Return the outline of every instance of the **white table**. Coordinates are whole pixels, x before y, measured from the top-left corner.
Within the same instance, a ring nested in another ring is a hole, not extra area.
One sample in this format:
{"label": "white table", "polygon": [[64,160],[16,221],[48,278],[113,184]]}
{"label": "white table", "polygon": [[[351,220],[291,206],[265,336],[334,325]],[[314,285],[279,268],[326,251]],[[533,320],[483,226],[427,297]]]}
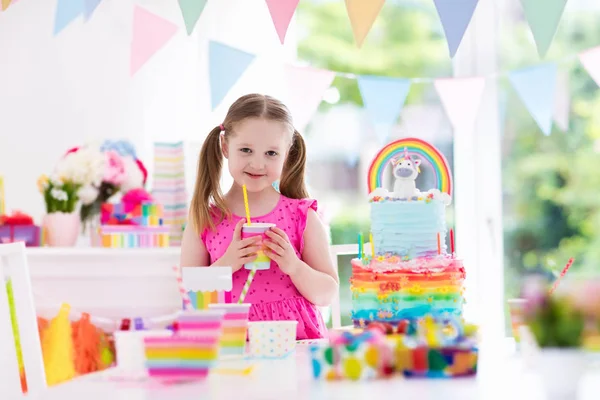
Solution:
{"label": "white table", "polygon": [[[499,349],[481,353],[478,377],[446,380],[422,379],[405,379],[398,377],[386,380],[356,382],[344,381],[337,382],[315,381],[312,377],[307,348],[301,345],[295,354],[284,360],[259,361],[251,375],[243,376],[213,374],[202,383],[161,386],[144,383],[128,383],[111,380],[114,370],[89,375],[55,387],[33,398],[44,400],[94,400],[98,399],[121,400],[218,400],[341,399],[375,399],[390,398],[424,400],[517,399],[540,400],[545,399],[537,376],[520,356]],[[600,391],[600,372],[592,369],[581,381],[580,400],[598,400]]]}

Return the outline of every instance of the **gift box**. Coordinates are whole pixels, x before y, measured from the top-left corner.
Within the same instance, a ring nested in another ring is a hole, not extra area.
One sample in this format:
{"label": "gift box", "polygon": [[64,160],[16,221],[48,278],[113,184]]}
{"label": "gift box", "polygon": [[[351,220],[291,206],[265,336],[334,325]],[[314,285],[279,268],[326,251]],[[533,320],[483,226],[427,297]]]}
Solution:
{"label": "gift box", "polygon": [[314,344],[310,347],[313,375],[315,379],[336,380],[368,380],[392,376],[395,371],[394,347],[391,341],[382,333],[378,331],[365,331],[360,333],[345,332],[341,334],[333,334],[328,344]]}
{"label": "gift box", "polygon": [[25,213],[15,212],[11,215],[0,215],[0,243],[24,242],[27,247],[36,247],[40,246],[41,236],[41,228],[33,223],[33,219]]}

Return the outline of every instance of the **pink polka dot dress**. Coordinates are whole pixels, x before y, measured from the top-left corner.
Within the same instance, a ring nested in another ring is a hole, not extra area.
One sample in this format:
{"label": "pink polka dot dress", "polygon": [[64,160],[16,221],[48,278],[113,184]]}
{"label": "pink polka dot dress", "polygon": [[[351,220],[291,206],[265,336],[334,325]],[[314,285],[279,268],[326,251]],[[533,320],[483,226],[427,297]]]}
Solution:
{"label": "pink polka dot dress", "polygon": [[[326,337],[326,327],[321,314],[317,307],[301,295],[293,283],[290,277],[281,271],[275,262],[271,260],[271,267],[267,270],[258,270],[244,301],[252,304],[249,316],[250,321],[273,320],[298,320],[297,333],[297,339],[313,339]],[[281,195],[277,205],[272,211],[265,215],[253,218],[253,222],[268,223],[274,223],[279,228],[286,232],[298,256],[301,260],[304,243],[303,236],[307,221],[307,214],[309,209],[317,210],[317,201],[312,199],[291,199]],[[231,241],[235,226],[243,216],[232,215],[231,219],[225,219],[216,226],[216,230],[205,229],[201,236],[203,242],[209,253],[211,264],[222,256],[227,249]],[[233,274],[232,303],[237,301],[250,271],[243,268]]]}

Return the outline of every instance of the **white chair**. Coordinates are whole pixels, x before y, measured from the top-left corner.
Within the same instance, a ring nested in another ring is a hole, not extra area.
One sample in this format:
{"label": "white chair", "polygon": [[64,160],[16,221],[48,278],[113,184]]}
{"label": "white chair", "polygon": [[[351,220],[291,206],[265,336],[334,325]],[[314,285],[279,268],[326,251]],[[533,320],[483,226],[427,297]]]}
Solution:
{"label": "white chair", "polygon": [[41,346],[38,331],[37,318],[34,304],[24,242],[0,244],[0,384],[1,397],[9,399],[22,397],[16,351],[15,347],[5,282],[10,279],[12,283],[16,313],[24,366],[28,387],[28,393],[36,393],[47,388]]}

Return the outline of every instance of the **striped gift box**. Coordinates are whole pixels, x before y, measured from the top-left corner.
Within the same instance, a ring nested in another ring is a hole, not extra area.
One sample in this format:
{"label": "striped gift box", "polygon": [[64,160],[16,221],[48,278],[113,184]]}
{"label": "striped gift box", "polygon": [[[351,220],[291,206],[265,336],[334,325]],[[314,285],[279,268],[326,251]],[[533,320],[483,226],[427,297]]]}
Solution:
{"label": "striped gift box", "polygon": [[150,377],[169,382],[197,380],[205,378],[217,360],[219,352],[219,344],[222,333],[223,311],[215,310],[205,311],[182,311],[177,318],[177,329],[174,335],[170,337],[150,337],[144,338],[146,366]]}

